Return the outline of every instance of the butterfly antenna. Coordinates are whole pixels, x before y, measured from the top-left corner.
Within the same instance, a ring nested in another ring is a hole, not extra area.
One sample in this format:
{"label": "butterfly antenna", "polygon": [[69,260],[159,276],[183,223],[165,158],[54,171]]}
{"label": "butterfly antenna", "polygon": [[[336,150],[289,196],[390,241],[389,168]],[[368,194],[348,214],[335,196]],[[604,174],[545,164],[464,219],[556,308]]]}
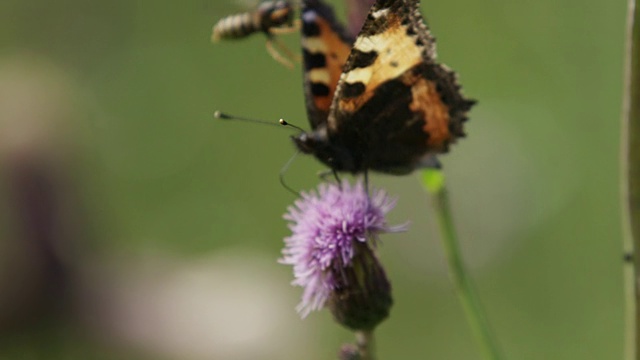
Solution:
{"label": "butterfly antenna", "polygon": [[299,126],[295,126],[297,125],[290,124],[283,119],[280,119],[278,122],[279,124],[283,126],[287,126],[291,128],[295,129],[301,132],[305,132],[305,130]]}
{"label": "butterfly antenna", "polygon": [[241,117],[224,113],[218,110],[214,111],[214,118],[226,120],[237,120],[267,125],[283,126],[291,128],[301,132],[305,132],[305,130],[295,125],[289,123],[283,119],[280,119],[277,123],[258,119],[249,118]]}
{"label": "butterfly antenna", "polygon": [[305,132],[305,130],[295,125],[289,123],[283,119],[280,119],[279,122],[279,124],[283,126],[287,126],[300,131],[303,132]]}
{"label": "butterfly antenna", "polygon": [[262,120],[242,117],[232,115],[216,110],[214,113],[214,118],[226,120],[238,120],[242,121],[262,124],[267,125],[273,125],[277,126],[281,125],[279,123]]}
{"label": "butterfly antenna", "polygon": [[294,190],[286,184],[284,177],[285,173],[286,173],[293,162],[300,153],[300,151],[297,151],[285,164],[280,171],[279,175],[279,179],[281,184],[287,191],[291,192],[294,196],[299,197],[300,197],[300,193],[299,192]]}

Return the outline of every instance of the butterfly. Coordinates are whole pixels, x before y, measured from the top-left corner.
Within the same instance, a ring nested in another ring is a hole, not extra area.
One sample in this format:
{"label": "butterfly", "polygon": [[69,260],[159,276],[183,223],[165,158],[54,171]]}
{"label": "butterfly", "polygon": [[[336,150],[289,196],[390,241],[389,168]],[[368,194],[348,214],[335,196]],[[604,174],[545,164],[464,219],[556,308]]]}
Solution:
{"label": "butterfly", "polygon": [[291,137],[301,153],[312,154],[335,172],[365,173],[369,170],[399,175],[407,174],[420,167],[433,164],[433,155],[447,152],[451,143],[464,136],[463,125],[468,120],[467,113],[476,102],[463,96],[456,74],[444,65],[436,62],[435,41],[421,15],[418,0],[377,0],[371,9],[358,36],[352,41],[337,21],[330,7],[319,0],[302,1],[301,15],[304,74],[304,89],[308,116],[312,130]]}
{"label": "butterfly", "polygon": [[280,48],[290,58],[296,58],[286,46],[276,40],[275,35],[289,33],[297,31],[299,26],[294,20],[294,7],[289,1],[279,0],[277,1],[263,1],[253,11],[230,15],[221,19],[213,26],[212,30],[211,41],[215,43],[221,40],[239,39],[247,37],[255,33],[262,32],[267,36],[266,48],[270,55],[277,61],[288,67],[294,67],[290,60],[283,56],[275,49],[274,45]]}

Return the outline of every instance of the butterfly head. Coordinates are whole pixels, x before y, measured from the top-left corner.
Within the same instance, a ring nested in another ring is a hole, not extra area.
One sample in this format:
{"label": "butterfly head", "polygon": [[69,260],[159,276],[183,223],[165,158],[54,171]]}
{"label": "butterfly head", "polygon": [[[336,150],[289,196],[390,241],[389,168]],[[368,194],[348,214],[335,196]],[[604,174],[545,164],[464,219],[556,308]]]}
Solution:
{"label": "butterfly head", "polygon": [[312,132],[303,132],[298,135],[292,136],[292,139],[297,148],[303,153],[308,154],[312,154],[318,159],[332,169],[338,171],[346,171],[353,172],[358,171],[355,160],[348,150],[344,147],[329,140],[326,129],[321,127]]}

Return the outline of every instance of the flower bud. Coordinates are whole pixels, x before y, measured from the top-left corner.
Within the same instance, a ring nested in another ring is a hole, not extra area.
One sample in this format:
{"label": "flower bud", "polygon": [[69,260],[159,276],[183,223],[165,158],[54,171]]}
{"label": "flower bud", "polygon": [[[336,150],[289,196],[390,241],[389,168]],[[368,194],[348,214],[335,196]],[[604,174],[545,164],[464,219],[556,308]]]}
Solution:
{"label": "flower bud", "polygon": [[358,243],[355,247],[355,253],[350,266],[333,270],[340,272],[335,275],[336,285],[329,297],[328,306],[336,321],[342,325],[352,330],[372,330],[388,316],[392,304],[391,287],[384,270],[373,251],[367,243]]}

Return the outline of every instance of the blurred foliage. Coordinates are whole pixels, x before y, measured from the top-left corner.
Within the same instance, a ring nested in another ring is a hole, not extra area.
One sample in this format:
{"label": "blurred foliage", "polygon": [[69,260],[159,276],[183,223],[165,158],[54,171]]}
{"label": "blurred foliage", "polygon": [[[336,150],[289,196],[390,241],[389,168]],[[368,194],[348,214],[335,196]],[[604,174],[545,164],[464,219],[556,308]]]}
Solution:
{"label": "blurred foliage", "polygon": [[[213,110],[273,121],[281,118],[306,128],[300,69],[290,71],[269,58],[262,35],[234,43],[209,44],[210,28],[219,17],[246,10],[251,4],[231,1],[81,1],[5,0],[0,3],[0,94],[27,100],[0,104],[2,142],[24,121],[8,108],[32,109],[47,101],[36,116],[45,119],[47,133],[62,138],[64,151],[50,164],[77,198],[82,232],[62,257],[71,274],[70,309],[2,328],[0,359],[251,358],[229,353],[207,357],[165,351],[117,336],[79,315],[74,306],[86,300],[81,279],[98,262],[121,271],[122,280],[136,277],[140,268],[126,266],[155,255],[195,262],[233,250],[260,256],[283,286],[290,280],[289,270],[276,263],[287,229],[281,217],[293,197],[278,183],[278,172],[294,151],[285,129],[213,120]],[[439,58],[458,72],[466,94],[479,100],[467,128],[468,138],[461,140],[443,160],[464,252],[489,315],[509,359],[621,359],[623,324],[618,189],[618,146],[625,3],[600,0],[576,1],[423,1],[421,8],[438,40]],[[476,359],[478,354],[447,276],[431,210],[415,176],[397,177],[374,175],[371,182],[400,197],[393,222],[413,221],[409,233],[386,237],[380,252],[394,287],[395,306],[388,321],[377,332],[380,359]],[[23,286],[29,278],[24,266],[15,266],[21,234],[11,180],[11,160],[1,164],[0,247],[0,286]],[[335,326],[326,312],[288,326],[278,325],[277,335],[287,341],[301,328],[313,329],[309,337],[289,345],[311,349],[304,359],[330,359],[351,335]],[[320,165],[310,157],[298,159],[287,173],[287,181],[293,188],[310,189],[316,185]],[[300,289],[291,289],[285,297],[291,318]],[[141,291],[141,299],[151,307],[160,300]],[[50,119],[50,103],[67,109]],[[294,35],[282,38],[294,50],[299,39]],[[90,277],[91,290],[99,291],[104,285]],[[279,352],[299,359],[302,350],[284,351]],[[209,334],[205,331],[189,334],[189,340]],[[39,98],[31,97],[37,88],[45,89]],[[21,94],[22,78],[31,83]],[[170,277],[152,272],[151,279]],[[0,144],[0,153],[14,151]],[[265,359],[286,357],[264,354]],[[28,255],[23,263],[34,265]]]}

